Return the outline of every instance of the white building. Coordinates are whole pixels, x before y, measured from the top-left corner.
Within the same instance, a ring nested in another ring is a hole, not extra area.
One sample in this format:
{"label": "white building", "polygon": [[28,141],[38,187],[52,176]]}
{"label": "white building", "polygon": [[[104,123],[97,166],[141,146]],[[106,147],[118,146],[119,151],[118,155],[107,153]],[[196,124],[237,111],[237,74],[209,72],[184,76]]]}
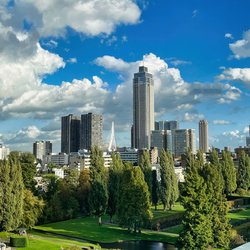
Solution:
{"label": "white building", "polygon": [[10,152],[10,149],[1,144],[0,145],[0,160],[6,159]]}
{"label": "white building", "polygon": [[120,157],[122,161],[127,161],[133,163],[131,164],[138,163],[138,150],[136,149],[129,148],[123,147],[125,148],[119,148],[118,151],[119,155],[120,153]]}
{"label": "white building", "polygon": [[69,156],[65,153],[61,153],[57,154],[53,153],[52,154],[46,155],[43,156],[43,163],[46,164],[52,163],[53,164],[57,166],[64,166],[69,164]]}

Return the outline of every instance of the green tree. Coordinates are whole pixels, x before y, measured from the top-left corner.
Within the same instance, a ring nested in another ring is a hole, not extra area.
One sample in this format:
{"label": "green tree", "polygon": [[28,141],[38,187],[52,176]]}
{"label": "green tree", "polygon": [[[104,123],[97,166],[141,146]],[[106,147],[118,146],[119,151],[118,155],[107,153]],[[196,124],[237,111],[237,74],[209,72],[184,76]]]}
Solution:
{"label": "green tree", "polygon": [[7,231],[15,229],[19,226],[23,215],[23,187],[22,174],[19,162],[14,159],[8,160],[0,161],[0,195],[1,199],[0,214],[0,229]]}
{"label": "green tree", "polygon": [[237,187],[236,178],[236,169],[235,169],[233,160],[229,151],[223,151],[222,154],[221,166],[222,168],[222,174],[224,179],[225,189],[224,187],[224,192],[228,195],[235,191]]}
{"label": "green tree", "polygon": [[164,210],[165,210],[167,206],[171,211],[173,205],[174,205],[178,197],[178,183],[176,175],[175,175],[173,158],[172,158],[171,154],[167,152],[164,150],[162,150],[160,156],[160,164],[161,184],[160,188],[161,190],[161,200],[163,204]]}
{"label": "green tree", "polygon": [[149,152],[145,150],[144,150],[140,160],[139,168],[140,167],[144,175],[144,178],[148,186],[148,187],[150,194],[150,201],[152,198],[152,168],[150,158]]}
{"label": "green tree", "polygon": [[106,212],[108,201],[107,180],[107,172],[104,166],[104,160],[102,151],[97,147],[93,147],[91,150],[91,154],[90,157],[91,161],[90,172],[90,184],[91,186],[89,196],[89,202],[90,212],[98,217],[99,224],[101,225],[101,216]]}
{"label": "green tree", "polygon": [[120,201],[118,207],[118,217],[120,225],[128,227],[128,231],[140,232],[142,227],[143,223],[147,223],[152,217],[152,213],[150,207],[150,197],[147,184],[144,179],[144,175],[139,167],[134,167],[126,166],[125,169],[122,182],[122,186],[121,190]]}
{"label": "green tree", "polygon": [[155,206],[155,210],[157,210],[157,206],[159,199],[159,183],[157,179],[157,172],[158,171],[154,170],[152,172],[152,198],[151,196],[152,200],[152,204]]}
{"label": "green tree", "polygon": [[179,245],[181,249],[187,249],[192,250],[201,249],[207,249],[212,242],[212,224],[210,216],[211,206],[209,202],[211,194],[207,193],[207,185],[205,181],[199,172],[200,167],[200,162],[196,161],[194,155],[189,151],[186,157],[185,184],[183,186],[182,193],[180,198],[181,202],[185,209],[184,218],[182,222],[183,228],[179,238]]}
{"label": "green tree", "polygon": [[23,216],[21,221],[21,225],[24,227],[30,228],[34,226],[38,220],[39,216],[41,215],[45,204],[44,201],[33,195],[33,194],[30,190],[26,189],[24,191],[24,205],[23,207],[24,211]]}
{"label": "green tree", "polygon": [[89,207],[88,200],[90,189],[90,174],[88,169],[84,169],[80,172],[79,181],[77,195],[79,203],[80,208],[80,212],[84,214],[89,214]]}
{"label": "green tree", "polygon": [[108,205],[107,212],[110,216],[110,221],[112,221],[112,216],[117,212],[117,208],[119,200],[120,189],[121,185],[121,181],[123,170],[123,164],[119,154],[112,153],[112,163],[109,169],[109,173],[108,190]]}
{"label": "green tree", "polygon": [[239,164],[237,174],[237,187],[246,190],[250,187],[250,160],[248,156],[244,151],[241,151],[238,158],[239,160]]}

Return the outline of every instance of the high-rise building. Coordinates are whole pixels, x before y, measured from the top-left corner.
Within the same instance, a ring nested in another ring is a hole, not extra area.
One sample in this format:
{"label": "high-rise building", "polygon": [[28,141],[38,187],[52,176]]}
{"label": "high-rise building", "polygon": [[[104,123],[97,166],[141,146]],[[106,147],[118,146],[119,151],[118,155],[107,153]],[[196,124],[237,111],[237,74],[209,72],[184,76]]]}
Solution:
{"label": "high-rise building", "polygon": [[7,159],[8,156],[10,152],[10,149],[1,144],[0,145],[0,160]]}
{"label": "high-rise building", "polygon": [[177,157],[182,156],[180,155],[184,154],[190,149],[192,153],[196,154],[196,143],[195,130],[193,129],[179,129],[177,130],[172,130],[172,134],[173,150],[174,155]]}
{"label": "high-rise building", "polygon": [[33,143],[33,153],[36,158],[37,159],[38,159],[42,160],[44,155],[47,155],[52,153],[52,143],[49,141],[35,141],[37,142]]}
{"label": "high-rise building", "polygon": [[199,123],[199,149],[203,151],[205,153],[209,151],[208,138],[208,122],[205,120],[200,120]]}
{"label": "high-rise building", "polygon": [[249,147],[250,147],[250,124],[249,127],[249,136],[246,137],[246,146]]}
{"label": "high-rise building", "polygon": [[77,152],[80,148],[80,118],[79,116],[75,116],[71,114],[67,115],[69,116],[65,116],[61,118],[61,152],[64,153],[68,154],[72,152]]}
{"label": "high-rise building", "polygon": [[80,142],[81,149],[86,149],[90,150],[93,146],[103,147],[102,139],[103,123],[103,119],[102,115],[101,115],[90,113],[86,114],[81,115],[81,144]]}
{"label": "high-rise building", "polygon": [[164,130],[152,130],[151,133],[151,147],[156,147],[160,152],[163,148],[165,151],[165,134]]}
{"label": "high-rise building", "polygon": [[154,130],[154,83],[152,74],[148,73],[147,67],[141,66],[139,68],[139,72],[134,74],[133,85],[133,142],[133,146],[138,149],[142,149],[146,148],[149,149],[151,145],[151,137],[150,135],[152,130]]}
{"label": "high-rise building", "polygon": [[179,129],[179,122],[175,120],[171,121],[156,121],[155,124],[155,130],[170,130]]}

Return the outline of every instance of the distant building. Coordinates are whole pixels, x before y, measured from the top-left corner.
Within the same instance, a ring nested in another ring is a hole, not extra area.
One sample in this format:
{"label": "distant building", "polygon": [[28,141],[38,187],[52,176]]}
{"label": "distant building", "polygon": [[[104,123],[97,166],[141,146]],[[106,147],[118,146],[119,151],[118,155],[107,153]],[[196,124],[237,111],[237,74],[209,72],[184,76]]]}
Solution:
{"label": "distant building", "polygon": [[244,151],[250,158],[250,147],[238,147],[240,148],[235,148],[234,150],[237,156],[238,159],[240,153]]}
{"label": "distant building", "polygon": [[172,155],[173,151],[172,135],[172,131],[170,130],[155,130],[151,131],[151,147],[157,147],[159,152],[163,149],[171,153]]}
{"label": "distant building", "polygon": [[250,147],[250,124],[249,127],[249,136],[246,137],[246,146],[249,147]]}
{"label": "distant building", "polygon": [[85,149],[89,150],[94,146],[102,147],[103,145],[102,139],[103,125],[103,119],[102,115],[91,113],[87,113],[89,114],[85,114],[81,115],[81,133],[80,131],[81,137],[80,145],[81,149]]}
{"label": "distant building", "polygon": [[43,163],[46,164],[52,163],[53,164],[57,166],[64,166],[69,164],[69,158],[68,154],[64,153],[58,153],[60,154],[51,153],[53,154],[45,155],[43,157]]}
{"label": "distant building", "polygon": [[172,130],[173,148],[174,149],[173,152],[175,156],[176,157],[180,157],[181,155],[186,153],[189,148],[195,155],[196,151],[196,143],[195,130],[193,129],[179,129],[177,130]]}
{"label": "distant building", "polygon": [[10,149],[1,144],[0,145],[0,160],[7,159],[8,156],[10,152]]}
{"label": "distant building", "polygon": [[68,154],[72,152],[77,152],[80,148],[80,118],[81,117],[70,114],[70,115],[62,117],[61,120],[61,152],[64,153]]}
{"label": "distant building", "polygon": [[155,130],[170,130],[179,129],[179,122],[175,120],[171,121],[156,121],[155,124]]}
{"label": "distant building", "polygon": [[122,161],[127,161],[132,163],[133,164],[138,163],[138,150],[133,148],[130,148],[124,147],[122,148],[118,148],[117,151],[120,155],[120,157]]}
{"label": "distant building", "polygon": [[151,146],[151,135],[150,137],[151,130],[154,130],[154,85],[153,78],[152,74],[148,73],[148,68],[143,66],[139,66],[139,72],[134,74],[133,83],[133,141],[132,145],[138,149],[142,149],[147,148],[148,150]]}
{"label": "distant building", "polygon": [[209,151],[208,134],[208,122],[205,120],[200,120],[199,123],[199,149],[206,153],[207,152]]}
{"label": "distant building", "polygon": [[49,141],[35,141],[37,142],[33,143],[33,153],[36,158],[37,159],[38,159],[42,160],[44,155],[47,155],[52,153],[52,143]]}

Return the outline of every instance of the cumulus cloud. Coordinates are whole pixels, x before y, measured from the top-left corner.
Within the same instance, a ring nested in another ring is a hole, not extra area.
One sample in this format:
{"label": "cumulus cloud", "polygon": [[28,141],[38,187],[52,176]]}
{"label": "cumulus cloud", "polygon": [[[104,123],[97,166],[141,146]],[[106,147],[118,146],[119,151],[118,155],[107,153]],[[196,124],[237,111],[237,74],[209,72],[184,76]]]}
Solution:
{"label": "cumulus cloud", "polygon": [[[131,0],[87,0],[83,1],[73,0],[70,1],[66,0],[38,0],[34,1],[26,0],[18,0],[15,5],[12,11],[18,20],[24,17],[34,26],[37,27],[40,34],[45,37],[50,36],[61,36],[66,32],[66,28],[69,27],[78,32],[80,32],[89,36],[95,36],[101,34],[101,33],[110,34],[115,30],[116,26],[123,24],[135,24],[139,22],[141,11],[135,2]],[[36,15],[32,15],[28,9],[33,9]]]}
{"label": "cumulus cloud", "polygon": [[243,33],[243,38],[241,40],[237,40],[236,42],[229,44],[229,46],[234,55],[235,58],[238,59],[246,58],[250,57],[250,30],[247,31]]}
{"label": "cumulus cloud", "polygon": [[224,69],[224,71],[218,77],[218,79],[223,80],[238,81],[242,82],[247,85],[250,89],[250,68],[227,68],[229,69]]}
{"label": "cumulus cloud", "polygon": [[230,33],[226,33],[225,36],[225,38],[232,39],[234,39],[233,35]]}
{"label": "cumulus cloud", "polygon": [[196,122],[202,119],[204,119],[204,115],[202,114],[194,114],[186,112],[184,115],[183,120],[189,122],[195,121]]}
{"label": "cumulus cloud", "polygon": [[227,125],[231,124],[231,122],[226,120],[215,120],[214,119],[213,124],[218,125]]}

